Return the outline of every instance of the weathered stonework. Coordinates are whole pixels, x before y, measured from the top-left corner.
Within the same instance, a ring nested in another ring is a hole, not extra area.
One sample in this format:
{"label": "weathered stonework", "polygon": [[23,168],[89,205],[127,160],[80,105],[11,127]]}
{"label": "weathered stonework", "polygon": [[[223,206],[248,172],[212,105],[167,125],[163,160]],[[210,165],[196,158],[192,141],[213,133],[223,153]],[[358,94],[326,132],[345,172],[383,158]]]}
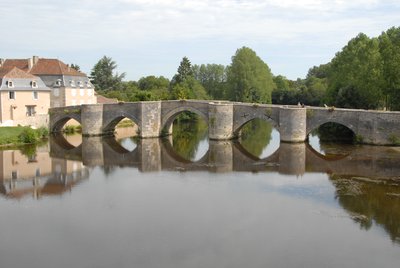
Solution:
{"label": "weathered stonework", "polygon": [[209,138],[213,140],[225,140],[234,138],[233,127],[233,103],[209,103],[209,123],[208,121],[209,128]]}
{"label": "weathered stonework", "polygon": [[240,130],[246,123],[257,118],[270,122],[279,132],[282,142],[301,142],[306,140],[309,133],[323,124],[329,122],[333,122],[341,124],[353,131],[361,143],[380,145],[400,145],[400,112],[388,112],[332,108],[310,107],[305,108],[296,106],[237,103],[224,101],[218,102],[181,100],[179,101],[162,101],[88,105],[53,108],[49,110],[50,131],[55,132],[60,131],[63,125],[72,118],[81,123],[84,136],[91,136],[113,134],[116,125],[124,118],[128,118],[138,125],[139,136],[143,138],[158,137],[171,133],[173,120],[182,112],[187,111],[196,113],[208,123],[209,131],[209,138],[213,140],[226,140],[234,138],[240,135]]}

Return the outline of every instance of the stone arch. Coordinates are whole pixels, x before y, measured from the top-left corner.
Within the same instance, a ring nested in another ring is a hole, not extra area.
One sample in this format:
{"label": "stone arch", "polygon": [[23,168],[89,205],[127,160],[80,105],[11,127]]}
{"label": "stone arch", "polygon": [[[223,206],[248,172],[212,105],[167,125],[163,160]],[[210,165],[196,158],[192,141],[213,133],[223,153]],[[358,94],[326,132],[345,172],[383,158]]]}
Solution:
{"label": "stone arch", "polygon": [[241,130],[246,124],[256,119],[260,119],[268,123],[272,124],[273,128],[274,128],[281,134],[280,132],[279,125],[276,121],[269,117],[265,118],[267,117],[263,115],[256,115],[254,116],[250,116],[246,117],[242,120],[241,120],[234,126],[233,133],[235,137],[238,137]]}
{"label": "stone arch", "polygon": [[207,152],[199,159],[195,161],[188,160],[177,153],[171,144],[170,141],[164,139],[162,143],[163,149],[164,155],[163,153],[164,160],[168,160],[164,162],[173,166],[170,167],[180,167],[184,168],[188,170],[192,169],[192,168],[196,170],[205,167],[209,164],[209,160],[210,148],[208,148]]}
{"label": "stone arch", "polygon": [[307,130],[306,134],[307,136],[314,130],[327,123],[333,123],[341,125],[347,128],[353,132],[355,136],[359,134],[355,126],[343,120],[340,120],[340,118],[336,119],[328,118],[327,119],[315,121],[310,123],[311,124],[307,124]]}
{"label": "stone arch", "polygon": [[52,118],[51,119],[51,127],[50,132],[61,132],[61,131],[63,127],[69,120],[74,119],[82,125],[81,119],[81,115],[80,114],[76,114],[73,113],[69,114],[62,114],[64,115],[55,116]]}
{"label": "stone arch", "polygon": [[104,122],[103,123],[102,132],[105,133],[114,133],[116,125],[122,120],[125,118],[129,119],[130,120],[135,123],[138,127],[138,131],[140,132],[141,128],[141,121],[134,116],[130,115],[132,114],[121,113],[121,114],[115,116]]}
{"label": "stone arch", "polygon": [[161,130],[170,128],[173,122],[178,115],[183,112],[190,112],[194,113],[198,115],[202,118],[208,123],[208,114],[206,114],[200,110],[190,106],[182,106],[171,110],[164,115],[163,114],[162,121]]}

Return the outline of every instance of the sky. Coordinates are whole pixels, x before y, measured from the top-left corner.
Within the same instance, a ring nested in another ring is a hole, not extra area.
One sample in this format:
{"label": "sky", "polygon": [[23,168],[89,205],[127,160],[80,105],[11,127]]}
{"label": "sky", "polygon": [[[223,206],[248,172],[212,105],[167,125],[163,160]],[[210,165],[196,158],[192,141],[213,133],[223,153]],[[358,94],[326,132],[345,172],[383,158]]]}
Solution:
{"label": "sky", "polygon": [[0,0],[0,27],[2,34],[0,45],[0,58],[28,58],[34,55],[45,58],[57,58],[68,64],[78,64],[85,73],[89,74],[94,65],[104,56],[111,57],[118,65],[117,72],[126,72],[126,80],[135,80],[148,75],[163,76],[170,79],[176,72],[180,62],[184,56],[188,57],[192,64],[218,64],[229,65],[236,50],[244,46],[253,49],[262,60],[267,63],[274,75],[283,75],[290,79],[304,78],[311,67],[329,62],[347,43],[351,39],[361,32],[375,38],[390,27],[400,27],[400,0],[185,0],[15,0]]}

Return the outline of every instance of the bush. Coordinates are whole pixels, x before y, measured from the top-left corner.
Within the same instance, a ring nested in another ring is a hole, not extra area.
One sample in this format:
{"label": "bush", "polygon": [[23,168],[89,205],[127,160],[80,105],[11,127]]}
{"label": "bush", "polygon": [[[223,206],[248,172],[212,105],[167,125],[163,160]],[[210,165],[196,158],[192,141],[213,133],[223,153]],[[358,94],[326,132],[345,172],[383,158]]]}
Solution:
{"label": "bush", "polygon": [[29,127],[24,127],[22,131],[18,136],[18,141],[22,143],[35,143],[38,139],[38,132],[33,129]]}
{"label": "bush", "polygon": [[44,139],[42,138],[47,138],[49,136],[49,132],[48,128],[44,127],[41,127],[36,130],[38,137]]}

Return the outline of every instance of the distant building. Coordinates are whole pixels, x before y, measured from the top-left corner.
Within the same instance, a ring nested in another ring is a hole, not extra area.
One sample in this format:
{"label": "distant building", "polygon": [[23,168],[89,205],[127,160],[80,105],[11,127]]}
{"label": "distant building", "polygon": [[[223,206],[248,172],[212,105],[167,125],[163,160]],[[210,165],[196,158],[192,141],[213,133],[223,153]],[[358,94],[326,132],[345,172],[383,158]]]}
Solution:
{"label": "distant building", "polygon": [[[46,125],[42,121],[38,121],[40,115],[48,114],[48,108],[86,104],[93,104],[97,103],[97,98],[95,94],[94,87],[85,73],[78,71],[57,59],[49,59],[33,56],[32,58],[24,59],[0,59],[1,98],[0,103],[0,125],[31,125],[35,126]],[[28,96],[34,96],[33,100]]]}
{"label": "distant building", "polygon": [[0,126],[9,126],[24,125],[41,126],[47,124],[48,110],[50,106],[50,95],[51,89],[37,76],[28,73],[16,67],[10,66],[5,67],[0,67]]}

